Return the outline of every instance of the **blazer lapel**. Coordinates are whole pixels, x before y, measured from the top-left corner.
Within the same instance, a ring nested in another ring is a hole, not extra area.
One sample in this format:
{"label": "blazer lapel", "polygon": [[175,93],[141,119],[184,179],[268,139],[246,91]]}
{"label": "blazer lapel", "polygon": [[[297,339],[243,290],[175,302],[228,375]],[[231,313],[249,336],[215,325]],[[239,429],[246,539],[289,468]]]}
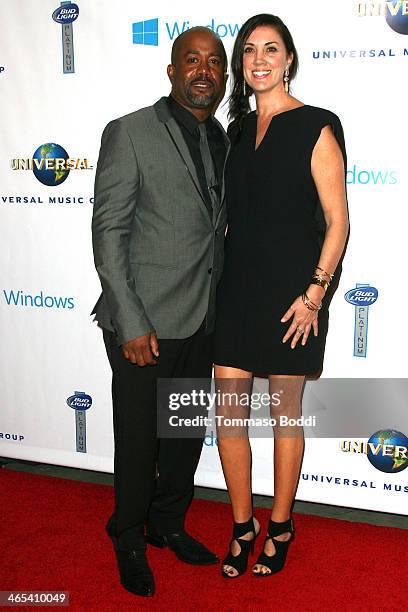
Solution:
{"label": "blazer lapel", "polygon": [[217,124],[222,134],[226,148],[226,156],[224,162],[223,168],[222,183],[221,194],[221,198],[220,202],[223,203],[225,196],[225,169],[228,156],[230,151],[231,145],[230,140],[221,123],[214,117],[213,118],[214,122]]}
{"label": "blazer lapel", "polygon": [[[200,198],[200,205],[207,219],[211,222],[205,201],[194,164],[181,132],[167,105],[166,98],[164,96],[153,105],[158,118],[162,123],[163,122],[177,152],[184,164]],[[220,212],[224,204],[225,196],[225,183],[224,176],[227,159],[230,151],[231,145],[230,141],[221,123],[214,117],[212,118],[218,126],[222,134],[227,149],[223,169],[221,189],[221,194],[219,206],[213,210],[212,224],[216,226]]]}
{"label": "blazer lapel", "polygon": [[156,113],[160,121],[165,124],[165,127],[174,146],[178,154],[183,162],[200,198],[200,205],[207,219],[211,222],[200,185],[196,169],[180,129],[170,112],[166,102],[166,98],[162,97],[154,106]]}
{"label": "blazer lapel", "polygon": [[213,223],[215,227],[218,220],[219,215],[224,204],[225,198],[225,170],[227,161],[230,151],[231,147],[231,143],[229,138],[222,125],[214,116],[213,119],[218,126],[222,134],[226,148],[226,154],[223,167],[220,202],[218,208],[213,215]]}
{"label": "blazer lapel", "polygon": [[184,139],[175,119],[172,117],[164,124],[177,151],[187,168],[190,176],[204,203],[204,199],[197,174],[196,169]]}

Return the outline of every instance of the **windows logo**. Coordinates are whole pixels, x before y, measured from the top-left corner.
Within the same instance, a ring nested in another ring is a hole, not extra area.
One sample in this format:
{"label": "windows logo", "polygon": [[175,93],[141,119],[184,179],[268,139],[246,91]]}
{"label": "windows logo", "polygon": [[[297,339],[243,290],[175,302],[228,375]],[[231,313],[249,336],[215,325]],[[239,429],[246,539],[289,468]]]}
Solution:
{"label": "windows logo", "polygon": [[158,46],[158,18],[154,18],[156,19],[152,19],[133,23],[132,26],[133,40],[133,44],[137,44],[154,46]]}

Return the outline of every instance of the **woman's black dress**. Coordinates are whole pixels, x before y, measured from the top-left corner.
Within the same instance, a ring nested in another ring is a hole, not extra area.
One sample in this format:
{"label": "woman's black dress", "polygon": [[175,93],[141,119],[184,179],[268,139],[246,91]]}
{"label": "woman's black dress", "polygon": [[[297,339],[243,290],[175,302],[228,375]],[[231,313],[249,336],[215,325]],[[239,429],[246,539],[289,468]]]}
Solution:
{"label": "woman's black dress", "polygon": [[312,329],[305,347],[299,341],[295,349],[290,349],[290,340],[283,344],[282,339],[292,321],[281,324],[280,320],[293,301],[306,290],[319,259],[325,228],[325,223],[315,184],[311,172],[311,158],[314,147],[324,126],[331,125],[346,161],[343,131],[339,118],[330,111],[306,105],[273,116],[261,144],[255,149],[257,117],[255,112],[248,114],[239,133],[232,123],[229,130],[232,146],[226,169],[226,182],[228,225],[225,250],[225,264],[217,295],[217,312],[215,338],[215,363],[259,373],[298,375],[316,373],[322,369],[328,322],[328,305],[336,283],[334,279],[323,300],[323,306],[318,315],[319,329],[318,337],[314,337]]}

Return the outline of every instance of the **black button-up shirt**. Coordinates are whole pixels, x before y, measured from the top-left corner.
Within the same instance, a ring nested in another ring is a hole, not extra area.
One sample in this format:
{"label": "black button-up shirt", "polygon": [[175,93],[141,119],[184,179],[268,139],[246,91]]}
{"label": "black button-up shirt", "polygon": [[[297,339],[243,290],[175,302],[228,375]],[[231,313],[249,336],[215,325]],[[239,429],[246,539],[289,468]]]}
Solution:
{"label": "black button-up shirt", "polygon": [[[194,115],[181,105],[170,95],[167,99],[167,102],[171,113],[181,130],[184,139],[188,148],[195,167],[201,188],[210,217],[212,217],[212,203],[208,192],[207,183],[204,166],[200,151],[200,138],[198,128],[199,121]],[[217,178],[218,186],[218,197],[220,197],[223,174],[223,170],[226,154],[226,145],[222,134],[218,126],[210,116],[205,122],[209,147],[213,162]]]}

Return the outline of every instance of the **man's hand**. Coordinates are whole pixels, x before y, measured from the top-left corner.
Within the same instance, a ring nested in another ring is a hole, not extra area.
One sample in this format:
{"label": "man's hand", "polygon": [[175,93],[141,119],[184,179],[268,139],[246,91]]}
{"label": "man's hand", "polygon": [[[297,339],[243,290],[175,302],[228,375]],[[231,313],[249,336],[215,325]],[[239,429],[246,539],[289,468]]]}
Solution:
{"label": "man's hand", "polygon": [[153,358],[159,356],[159,353],[157,337],[153,331],[143,336],[134,339],[127,342],[122,345],[123,356],[137,366],[154,365],[158,362]]}

